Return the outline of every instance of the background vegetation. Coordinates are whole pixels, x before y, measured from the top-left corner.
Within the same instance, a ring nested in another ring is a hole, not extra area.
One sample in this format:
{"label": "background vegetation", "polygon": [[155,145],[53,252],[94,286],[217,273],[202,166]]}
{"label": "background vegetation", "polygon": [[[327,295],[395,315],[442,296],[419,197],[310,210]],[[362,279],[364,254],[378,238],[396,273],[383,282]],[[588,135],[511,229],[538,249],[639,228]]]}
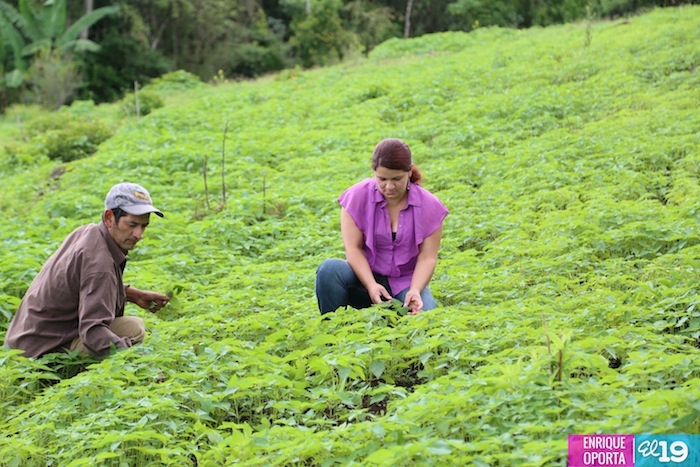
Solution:
{"label": "background vegetation", "polygon": [[[79,101],[52,114],[27,106],[13,106],[0,121],[1,155],[0,230],[0,329],[3,333],[30,281],[67,233],[83,223],[99,221],[104,196],[111,185],[124,179],[145,184],[167,217],[155,220],[128,263],[125,280],[142,288],[174,292],[175,302],[155,316],[129,307],[147,321],[147,342],[98,362],[61,355],[29,360],[0,349],[0,463],[4,465],[417,465],[565,465],[568,433],[700,433],[700,320],[698,211],[700,207],[700,7],[660,9],[625,20],[579,23],[524,30],[485,28],[386,41],[365,59],[311,71],[289,70],[256,81],[207,85],[184,71],[165,76],[142,90],[155,96],[148,116],[123,111],[123,105]],[[415,317],[399,317],[385,308],[339,311],[324,321],[319,317],[313,293],[314,270],[325,257],[342,257],[336,197],[349,185],[371,175],[369,160],[374,143],[389,135],[407,140],[426,178],[425,185],[450,207],[432,290],[443,306]],[[69,124],[82,118],[100,129],[59,150],[50,152],[52,131],[82,132]]]}
{"label": "background vegetation", "polygon": [[525,28],[589,19],[610,19],[660,6],[674,6],[699,0],[313,0],[86,0],[82,1],[52,0],[0,0],[0,113],[8,104],[36,102],[53,109],[77,99],[100,103],[118,101],[138,83],[142,85],[168,71],[185,70],[207,81],[223,76],[227,78],[250,78],[289,68],[324,66],[367,54],[387,39],[398,37],[416,37],[428,33],[471,30],[490,26]]}

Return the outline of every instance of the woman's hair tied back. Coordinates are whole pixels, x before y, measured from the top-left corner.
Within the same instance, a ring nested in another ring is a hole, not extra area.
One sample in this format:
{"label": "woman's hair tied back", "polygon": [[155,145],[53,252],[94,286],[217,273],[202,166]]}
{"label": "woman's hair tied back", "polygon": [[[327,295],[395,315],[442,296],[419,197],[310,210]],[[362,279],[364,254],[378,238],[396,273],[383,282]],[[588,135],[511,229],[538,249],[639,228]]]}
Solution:
{"label": "woman's hair tied back", "polygon": [[381,141],[375,146],[372,157],[371,164],[372,169],[376,171],[377,167],[383,167],[389,169],[411,172],[410,181],[416,184],[421,178],[421,174],[417,167],[413,164],[411,151],[408,145],[400,139],[396,138],[386,138]]}

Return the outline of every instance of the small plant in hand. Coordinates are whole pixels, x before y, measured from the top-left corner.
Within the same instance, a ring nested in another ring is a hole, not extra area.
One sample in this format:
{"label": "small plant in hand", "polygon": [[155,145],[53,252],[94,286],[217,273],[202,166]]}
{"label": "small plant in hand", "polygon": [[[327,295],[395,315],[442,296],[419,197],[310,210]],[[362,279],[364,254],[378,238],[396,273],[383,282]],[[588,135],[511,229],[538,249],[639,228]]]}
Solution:
{"label": "small plant in hand", "polygon": [[[182,305],[179,296],[185,288],[181,285],[174,285],[167,289],[166,295],[171,298],[166,305],[155,314],[162,320],[168,320],[170,321],[179,318],[179,313],[182,309]],[[155,306],[156,302],[151,302],[151,306]]]}
{"label": "small plant in hand", "polygon": [[392,300],[387,300],[381,303],[373,305],[380,308],[384,308],[395,311],[398,316],[405,316],[409,313],[409,308],[404,306],[402,302],[395,298],[390,299]]}

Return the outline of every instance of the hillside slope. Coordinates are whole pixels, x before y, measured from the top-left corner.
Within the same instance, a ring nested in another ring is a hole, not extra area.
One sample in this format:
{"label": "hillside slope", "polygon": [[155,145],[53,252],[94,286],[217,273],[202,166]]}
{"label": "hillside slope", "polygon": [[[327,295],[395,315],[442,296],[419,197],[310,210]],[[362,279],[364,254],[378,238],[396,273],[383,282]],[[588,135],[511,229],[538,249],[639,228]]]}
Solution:
{"label": "hillside slope", "polygon": [[[488,29],[386,42],[365,61],[305,72],[290,71],[261,80],[195,89],[143,119],[126,124],[91,157],[66,164],[63,175],[50,177],[57,164],[47,163],[3,174],[0,227],[0,328],[3,332],[29,282],[66,234],[83,223],[99,221],[104,195],[111,185],[127,179],[145,185],[167,217],[153,220],[142,243],[131,254],[124,281],[145,289],[177,291],[177,303],[154,316],[129,308],[147,321],[147,342],[93,364],[76,375],[63,357],[27,360],[0,349],[0,465],[500,465],[515,466],[564,465],[569,433],[700,433],[700,317],[698,212],[700,205],[700,6],[658,10],[626,20],[521,31]],[[372,175],[369,162],[373,145],[386,136],[408,141],[426,183],[449,207],[438,265],[431,287],[442,307],[415,317],[398,318],[383,308],[340,311],[324,322],[318,315],[313,290],[315,268],[327,257],[343,257],[336,198],[348,185]]]}

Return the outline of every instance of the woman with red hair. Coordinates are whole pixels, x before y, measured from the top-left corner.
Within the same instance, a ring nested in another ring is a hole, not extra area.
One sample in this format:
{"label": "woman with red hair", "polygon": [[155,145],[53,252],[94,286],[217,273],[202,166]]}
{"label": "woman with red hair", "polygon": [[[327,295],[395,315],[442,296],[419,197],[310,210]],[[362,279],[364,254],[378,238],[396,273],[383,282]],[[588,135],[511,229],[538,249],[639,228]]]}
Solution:
{"label": "woman with red hair", "polygon": [[400,300],[409,310],[409,314],[415,314],[438,307],[428,287],[436,265],[443,223],[448,211],[438,198],[420,186],[421,173],[413,163],[410,148],[401,140],[392,138],[383,140],[375,147],[371,161],[374,177],[363,180],[343,192],[338,200],[341,206],[341,231],[347,259],[326,259],[318,269],[316,276],[316,294],[321,315],[343,306],[362,308],[394,298]]}

